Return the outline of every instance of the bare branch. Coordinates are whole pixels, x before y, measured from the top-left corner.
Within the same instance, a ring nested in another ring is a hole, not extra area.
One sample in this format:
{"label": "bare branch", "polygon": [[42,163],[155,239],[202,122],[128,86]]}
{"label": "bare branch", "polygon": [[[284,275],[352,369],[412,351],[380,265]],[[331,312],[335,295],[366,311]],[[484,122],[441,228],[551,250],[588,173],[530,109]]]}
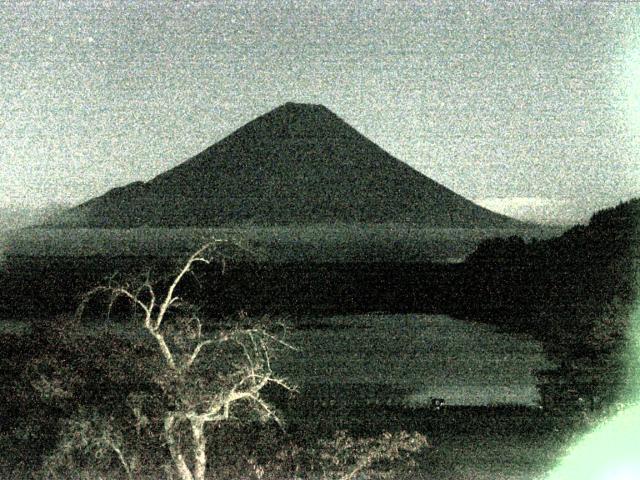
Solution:
{"label": "bare branch", "polygon": [[175,422],[179,419],[177,413],[169,413],[164,420],[164,431],[169,451],[175,466],[181,478],[187,480],[193,480],[193,476],[189,468],[179,445],[174,436],[174,430]]}
{"label": "bare branch", "polygon": [[128,479],[131,480],[133,479],[133,476],[130,467],[125,459],[121,449],[117,446],[113,440],[107,437],[106,441],[107,445],[115,452],[118,458],[126,473]]}
{"label": "bare branch", "polygon": [[259,334],[261,336],[268,338],[278,344],[295,351],[299,351],[299,349],[278,337],[269,333],[268,331],[262,328],[254,328],[250,329],[246,329],[243,331],[247,333],[251,332]]}
{"label": "bare branch", "polygon": [[197,328],[196,333],[196,338],[199,339],[202,337],[202,323],[200,319],[197,315],[194,314],[192,317],[192,321],[193,319],[196,323]]}
{"label": "bare branch", "polygon": [[75,317],[76,320],[80,320],[82,316],[87,305],[92,298],[100,293],[106,292],[110,291],[110,287],[104,286],[98,286],[85,293],[82,297],[80,304],[76,310]]}
{"label": "bare branch", "polygon": [[288,384],[285,378],[271,377],[270,376],[269,382],[277,384],[288,391],[293,392],[299,391],[297,389],[297,388]]}
{"label": "bare branch", "polygon": [[148,277],[147,278],[142,288],[146,288],[150,295],[149,310],[152,313],[155,307],[156,301],[156,297],[155,292],[151,283]]}
{"label": "bare branch", "polygon": [[203,341],[199,343],[198,344],[193,351],[186,363],[185,368],[186,369],[190,368],[197,358],[200,352],[204,347],[213,343],[215,343],[214,340],[209,340]]}
{"label": "bare branch", "polygon": [[160,306],[160,310],[156,318],[154,327],[156,330],[160,328],[162,322],[165,314],[174,299],[174,292],[177,286],[181,281],[185,274],[187,274],[191,269],[194,263],[201,262],[206,264],[210,264],[210,260],[201,256],[205,251],[211,248],[213,244],[219,241],[215,241],[206,244],[189,257],[185,265],[174,279],[168,290],[164,300]]}
{"label": "bare branch", "polygon": [[174,357],[165,340],[163,335],[155,330],[148,328],[147,329],[157,342],[163,357],[167,363],[169,367],[173,370],[177,370],[177,366],[175,362]]}
{"label": "bare branch", "polygon": [[276,415],[274,410],[271,409],[269,404],[264,401],[260,396],[256,395],[250,395],[250,398],[260,406],[267,414],[267,418],[273,418],[277,422],[279,426],[283,426],[281,419]]}
{"label": "bare branch", "polygon": [[[225,324],[216,335],[203,334],[203,325],[197,310],[182,302],[176,291],[186,275],[192,274],[196,263],[210,264],[209,251],[222,240],[212,240],[193,253],[175,276],[162,280],[167,290],[156,291],[148,273],[141,283],[128,283],[96,287],[86,294],[78,310],[79,317],[91,297],[104,292],[111,294],[109,310],[120,297],[124,297],[144,312],[144,327],[153,338],[164,361],[164,375],[160,375],[157,380],[169,397],[171,408],[162,413],[164,434],[173,464],[181,480],[201,480],[205,479],[206,453],[204,423],[226,421],[232,414],[232,407],[237,402],[248,402],[253,409],[282,425],[273,406],[261,396],[262,389],[272,382],[290,391],[295,390],[285,379],[274,376],[271,363],[271,348],[279,344],[296,351],[293,346],[272,334],[260,324],[251,325],[248,316],[241,311],[237,324]],[[218,360],[228,362],[219,366],[218,385],[212,388],[209,377],[198,378],[203,372],[192,367],[205,350],[212,355],[228,354],[229,358],[217,359],[211,363],[215,369]],[[181,444],[182,422],[189,422],[192,433],[192,444]],[[176,324],[163,323],[170,309],[177,314]],[[215,349],[226,342],[232,342],[229,349]],[[224,271],[226,264],[224,255],[220,254]],[[115,451],[124,466],[124,456]],[[134,317],[139,318],[139,312],[134,310]]]}
{"label": "bare branch", "polygon": [[237,339],[234,339],[234,342],[239,345],[242,349],[249,366],[249,368],[253,371],[254,367],[254,363],[252,357],[249,352],[245,344]]}
{"label": "bare branch", "polygon": [[151,313],[150,308],[138,298],[138,296],[133,294],[124,288],[112,288],[111,291],[116,299],[121,296],[123,296],[127,298],[142,308],[146,315],[150,317]]}

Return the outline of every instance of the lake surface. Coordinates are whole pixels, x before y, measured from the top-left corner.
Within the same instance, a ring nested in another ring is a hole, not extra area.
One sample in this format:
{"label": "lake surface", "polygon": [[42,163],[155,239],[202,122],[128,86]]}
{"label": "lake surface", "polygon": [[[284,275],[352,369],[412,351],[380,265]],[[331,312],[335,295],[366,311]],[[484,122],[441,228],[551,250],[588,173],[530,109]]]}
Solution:
{"label": "lake surface", "polygon": [[[456,319],[442,315],[401,314],[362,314],[316,318],[305,327],[305,319],[290,319],[293,324],[303,324],[301,328],[289,330],[284,340],[296,347],[298,351],[286,350],[272,362],[274,371],[299,386],[300,390],[315,399],[336,402],[369,402],[373,404],[401,405],[418,407],[429,405],[431,397],[444,398],[448,405],[480,405],[505,404],[536,405],[539,401],[534,372],[552,366],[546,359],[540,344],[525,336],[500,333],[493,326]],[[132,334],[122,325],[110,323],[99,327],[94,326],[80,334],[98,335],[102,328],[127,335]],[[29,327],[25,322],[0,322],[0,331],[27,332]]]}
{"label": "lake surface", "polygon": [[500,333],[492,326],[454,319],[443,315],[404,314],[400,315],[378,314],[361,315],[328,317],[319,320],[320,327],[292,330],[288,336],[288,341],[299,348],[298,352],[291,351],[275,362],[275,369],[303,388],[335,391],[338,396],[345,395],[345,386],[352,386],[351,392],[358,397],[358,390],[366,390],[372,403],[401,404],[411,406],[429,405],[431,397],[444,398],[449,405],[474,405],[507,404],[536,405],[539,400],[534,371],[551,367],[539,343],[524,336]]}

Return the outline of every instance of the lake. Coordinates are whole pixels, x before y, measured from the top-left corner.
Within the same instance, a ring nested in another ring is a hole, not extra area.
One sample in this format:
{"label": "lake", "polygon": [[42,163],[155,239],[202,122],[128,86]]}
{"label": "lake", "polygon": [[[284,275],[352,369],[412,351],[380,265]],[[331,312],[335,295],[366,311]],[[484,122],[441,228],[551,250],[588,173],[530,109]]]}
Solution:
{"label": "lake", "polygon": [[288,341],[299,348],[298,352],[290,351],[274,362],[274,369],[305,389],[315,389],[331,392],[349,402],[360,396],[358,390],[364,390],[371,402],[412,406],[429,405],[431,397],[444,398],[449,405],[488,405],[505,404],[536,405],[539,401],[534,371],[551,367],[544,354],[540,344],[524,336],[500,333],[493,326],[455,319],[442,315],[401,314],[365,314],[322,318],[313,322],[314,327],[294,330],[288,336]]}
{"label": "lake", "polygon": [[[525,336],[501,333],[493,326],[456,319],[442,315],[406,314],[372,314],[367,314],[304,319],[289,318],[290,322],[302,326],[288,331],[285,340],[296,347],[298,351],[286,350],[272,362],[274,371],[299,386],[301,393],[318,401],[399,405],[412,407],[429,406],[431,397],[443,398],[448,405],[498,405],[502,404],[537,405],[539,400],[534,373],[552,366],[545,357],[541,345]],[[102,328],[126,334],[122,325],[110,323],[98,328],[93,325],[79,335],[97,335]],[[26,332],[27,323],[0,321],[0,331]]]}

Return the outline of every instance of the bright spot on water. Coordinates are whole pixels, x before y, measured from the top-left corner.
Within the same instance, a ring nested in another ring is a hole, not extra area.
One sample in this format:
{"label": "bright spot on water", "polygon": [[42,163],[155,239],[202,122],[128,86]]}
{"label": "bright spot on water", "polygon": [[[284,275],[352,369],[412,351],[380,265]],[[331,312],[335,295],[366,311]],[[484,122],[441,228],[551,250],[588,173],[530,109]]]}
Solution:
{"label": "bright spot on water", "polygon": [[640,405],[634,405],[627,408],[599,426],[592,432],[582,438],[576,446],[571,449],[567,457],[563,459],[558,467],[544,479],[549,480],[640,480]]}

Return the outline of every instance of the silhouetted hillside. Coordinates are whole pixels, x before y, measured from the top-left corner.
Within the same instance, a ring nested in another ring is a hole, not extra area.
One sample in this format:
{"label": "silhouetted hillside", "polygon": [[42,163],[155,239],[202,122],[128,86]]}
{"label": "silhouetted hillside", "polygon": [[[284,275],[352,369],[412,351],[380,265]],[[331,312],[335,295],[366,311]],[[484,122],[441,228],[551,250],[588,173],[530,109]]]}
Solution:
{"label": "silhouetted hillside", "polygon": [[467,200],[396,159],[359,133],[324,106],[288,103],[256,119],[189,160],[146,183],[138,182],[111,191],[70,210],[50,223],[55,226],[108,227],[135,227],[144,225],[157,227],[296,224],[345,222],[352,223],[407,222],[439,227],[510,227],[523,225],[515,220],[489,211]]}
{"label": "silhouetted hillside", "polygon": [[[558,237],[546,240],[526,242],[519,237],[499,238],[483,241],[464,264],[469,279],[460,295],[467,300],[459,306],[472,310],[484,309],[492,315],[494,311],[508,313],[509,321],[531,314],[532,308],[542,308],[564,313],[596,308],[611,302],[616,297],[624,303],[631,303],[633,296],[633,280],[639,257],[638,222],[640,215],[640,198],[594,214],[588,225],[577,225]],[[521,326],[526,329],[532,328],[531,319]]]}

